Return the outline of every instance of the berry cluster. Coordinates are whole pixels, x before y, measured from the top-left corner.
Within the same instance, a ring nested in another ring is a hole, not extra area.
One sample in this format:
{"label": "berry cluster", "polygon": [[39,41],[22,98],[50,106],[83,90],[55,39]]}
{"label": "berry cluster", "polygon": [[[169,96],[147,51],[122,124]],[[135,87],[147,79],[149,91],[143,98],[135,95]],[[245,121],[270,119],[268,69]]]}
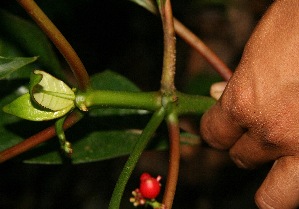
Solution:
{"label": "berry cluster", "polygon": [[134,197],[130,198],[130,202],[132,202],[135,207],[139,206],[148,205],[155,209],[164,209],[164,206],[160,203],[155,200],[155,198],[159,195],[161,188],[160,179],[161,181],[161,176],[157,176],[156,178],[152,177],[151,175],[147,173],[143,173],[140,177],[140,186],[132,192],[133,196]]}

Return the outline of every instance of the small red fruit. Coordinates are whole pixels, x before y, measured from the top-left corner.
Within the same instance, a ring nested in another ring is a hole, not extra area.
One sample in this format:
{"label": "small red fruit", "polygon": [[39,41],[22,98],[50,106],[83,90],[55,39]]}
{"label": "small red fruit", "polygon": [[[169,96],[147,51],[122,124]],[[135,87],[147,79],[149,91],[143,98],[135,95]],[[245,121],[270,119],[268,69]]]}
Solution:
{"label": "small red fruit", "polygon": [[160,181],[161,177],[159,176],[156,178],[154,178],[147,173],[143,173],[140,178],[140,191],[141,195],[145,198],[151,199],[155,199],[159,194],[161,189]]}
{"label": "small red fruit", "polygon": [[150,178],[152,178],[152,176],[148,173],[144,173],[140,176],[140,180],[141,182]]}

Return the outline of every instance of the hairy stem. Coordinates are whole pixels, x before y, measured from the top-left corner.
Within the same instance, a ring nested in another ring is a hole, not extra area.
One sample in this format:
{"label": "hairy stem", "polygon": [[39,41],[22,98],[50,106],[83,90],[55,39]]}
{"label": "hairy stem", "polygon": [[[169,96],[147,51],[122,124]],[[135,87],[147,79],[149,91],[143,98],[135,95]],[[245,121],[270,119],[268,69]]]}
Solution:
{"label": "hairy stem", "polygon": [[163,198],[163,205],[164,203],[166,209],[171,209],[172,207],[173,202],[175,194],[177,182],[178,180],[179,167],[180,159],[180,134],[178,120],[176,113],[172,112],[167,118],[167,122],[169,134],[170,146],[170,151],[169,149],[170,155],[168,169],[167,181],[166,183],[165,190]]}
{"label": "hairy stem", "polygon": [[109,209],[119,209],[122,196],[126,185],[132,172],[134,169],[139,158],[140,158],[141,154],[146,147],[150,139],[163,120],[164,118],[165,113],[165,109],[164,108],[160,108],[157,112],[155,112],[151,119],[143,131],[136,144],[123,169],[121,173],[117,183],[114,189],[111,200],[110,199]]}
{"label": "hairy stem", "polygon": [[89,76],[83,64],[75,51],[69,43],[57,28],[33,0],[16,0],[25,10],[39,26],[50,39],[64,57],[68,63],[76,79],[79,89],[83,91],[89,87]]}
{"label": "hairy stem", "polygon": [[[18,155],[23,153],[48,140],[52,138],[56,135],[55,126],[56,125],[53,125],[34,135],[28,138],[22,142],[1,152],[0,153],[0,163],[2,163]],[[75,111],[69,115],[65,121],[64,125],[64,129],[67,129],[72,126],[79,121],[82,118],[83,114],[77,111]]]}
{"label": "hairy stem", "polygon": [[161,16],[163,28],[164,36],[164,48],[163,67],[161,83],[162,101],[162,105],[166,108],[168,113],[167,118],[167,122],[169,133],[170,148],[169,159],[169,164],[167,180],[165,191],[163,198],[163,204],[167,209],[171,209],[173,203],[178,177],[179,168],[180,150],[180,138],[178,120],[177,115],[175,109],[175,105],[177,105],[177,99],[175,87],[174,83],[175,77],[176,51],[176,45],[174,25],[171,4],[170,0],[157,0],[159,9]]}
{"label": "hairy stem", "polygon": [[174,29],[172,11],[171,4],[170,0],[158,0],[158,3],[162,21],[164,36],[164,45],[163,66],[161,82],[161,92],[167,95],[173,95],[175,91],[174,78],[175,80],[176,48],[175,33]]}

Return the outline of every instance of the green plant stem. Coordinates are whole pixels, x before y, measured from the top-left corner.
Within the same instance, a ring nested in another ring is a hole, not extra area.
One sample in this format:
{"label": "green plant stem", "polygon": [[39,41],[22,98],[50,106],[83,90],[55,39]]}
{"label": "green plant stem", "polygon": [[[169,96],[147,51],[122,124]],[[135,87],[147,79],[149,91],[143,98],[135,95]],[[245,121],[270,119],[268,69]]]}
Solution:
{"label": "green plant stem", "polygon": [[161,97],[159,92],[136,92],[116,91],[94,90],[89,90],[86,92],[78,93],[76,97],[76,101],[77,105],[81,110],[84,105],[87,109],[91,108],[108,107],[124,108],[133,109],[140,109],[152,111],[155,111],[161,107]]}
{"label": "green plant stem", "polygon": [[76,79],[78,86],[80,90],[85,91],[89,86],[89,76],[83,64],[75,51],[66,39],[52,22],[44,13],[39,7],[33,0],[16,0],[25,10],[39,26],[44,32],[51,40],[60,52],[64,57],[68,63]]}
{"label": "green plant stem", "polygon": [[[90,89],[89,91],[80,93],[76,98],[78,107],[82,104],[86,104],[87,108],[108,107],[128,108],[149,110],[150,111],[155,111],[162,107],[161,97],[160,92],[124,92],[104,91],[98,90],[94,91]],[[216,101],[209,97],[200,96],[194,95],[190,95],[178,92],[176,92],[177,98],[178,99],[175,103],[176,107],[176,112],[178,115],[195,114],[201,114],[211,107]],[[56,135],[55,126],[52,126],[38,133],[18,144],[1,152],[0,153],[0,163],[10,159],[34,147],[41,143],[46,141]],[[68,128],[77,122],[83,117],[82,114],[75,110],[72,114],[70,114],[64,124],[64,128]],[[166,104],[165,106],[170,105]]]}
{"label": "green plant stem", "polygon": [[204,96],[194,95],[190,95],[179,92],[176,93],[178,101],[177,102],[177,108],[176,110],[178,115],[196,114],[199,115],[203,113],[209,109],[210,107],[216,103],[216,100],[210,97]]}
{"label": "green plant stem", "polygon": [[[163,104],[162,103],[162,97],[160,92],[134,92],[116,91],[94,90],[88,90],[90,91],[78,93],[76,96],[76,104],[81,110],[83,105],[86,109],[98,108],[102,108],[109,107],[131,109],[138,109],[151,111],[155,111],[162,106],[166,107],[171,100]],[[213,105],[216,103],[216,100],[210,97],[194,95],[190,95],[186,94],[176,91],[176,111],[178,115],[195,114],[202,114]]]}
{"label": "green plant stem", "polygon": [[71,143],[66,140],[66,135],[65,137],[64,129],[63,125],[67,117],[68,116],[64,116],[60,118],[55,122],[55,128],[56,134],[59,140],[61,148],[68,156],[71,156],[73,152],[72,148]]}
{"label": "green plant stem", "polygon": [[167,120],[166,118],[169,134],[170,148],[168,171],[167,180],[163,197],[163,204],[167,209],[171,209],[172,207],[173,202],[175,194],[178,178],[180,159],[180,137],[179,124],[177,115],[174,110],[167,116]]}
{"label": "green plant stem", "polygon": [[175,92],[175,87],[174,83],[175,75],[176,53],[176,47],[175,34],[173,20],[171,4],[170,0],[158,0],[159,11],[160,11],[162,21],[164,36],[164,46],[163,65],[161,83],[161,92],[164,94],[169,95],[173,95]]}
{"label": "green plant stem", "polygon": [[[28,138],[22,142],[1,152],[0,155],[0,163],[2,163],[24,152],[29,150],[34,147],[52,138],[56,135],[55,126],[53,125],[34,135]],[[78,112],[79,111],[75,111],[69,115],[65,121],[63,128],[67,129],[72,126],[76,123],[83,117],[82,113]]]}
{"label": "green plant stem", "polygon": [[146,147],[150,139],[153,135],[163,120],[165,115],[165,109],[162,107],[154,113],[154,114],[143,131],[138,140],[135,146],[124,167],[121,173],[117,183],[114,189],[111,200],[110,199],[109,209],[119,209],[120,207],[121,199],[127,183],[131,174],[135,167],[137,162],[141,155],[141,154]]}

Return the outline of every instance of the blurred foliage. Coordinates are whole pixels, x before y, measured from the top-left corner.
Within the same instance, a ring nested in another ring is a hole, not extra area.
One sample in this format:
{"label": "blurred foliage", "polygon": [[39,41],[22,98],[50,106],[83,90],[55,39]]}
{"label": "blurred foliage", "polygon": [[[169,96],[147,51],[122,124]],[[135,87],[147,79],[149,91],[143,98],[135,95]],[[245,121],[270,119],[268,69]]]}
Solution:
{"label": "blurred foliage", "polygon": [[[1,56],[17,56],[16,54],[12,54],[12,52],[19,53],[15,50],[17,49],[21,55],[21,53],[26,54],[26,56],[39,56],[39,61],[40,67],[51,72],[56,74],[61,75],[61,69],[59,61],[53,49],[51,44],[41,30],[34,24],[29,21],[7,12],[3,10],[0,10],[0,33],[1,31],[0,39],[3,39],[4,48],[2,51]],[[6,40],[12,45],[5,45]]]}
{"label": "blurred foliage", "polygon": [[[35,61],[36,61],[37,57],[31,57],[27,58],[19,57],[12,57],[8,58],[0,56],[0,80],[3,79],[9,79],[7,80],[13,79],[17,79],[24,78],[24,75],[28,74],[28,70],[30,74],[31,70],[32,72],[32,68],[28,67],[27,66],[27,70],[24,69],[26,65]],[[21,68],[24,68],[18,72],[16,71]]]}

